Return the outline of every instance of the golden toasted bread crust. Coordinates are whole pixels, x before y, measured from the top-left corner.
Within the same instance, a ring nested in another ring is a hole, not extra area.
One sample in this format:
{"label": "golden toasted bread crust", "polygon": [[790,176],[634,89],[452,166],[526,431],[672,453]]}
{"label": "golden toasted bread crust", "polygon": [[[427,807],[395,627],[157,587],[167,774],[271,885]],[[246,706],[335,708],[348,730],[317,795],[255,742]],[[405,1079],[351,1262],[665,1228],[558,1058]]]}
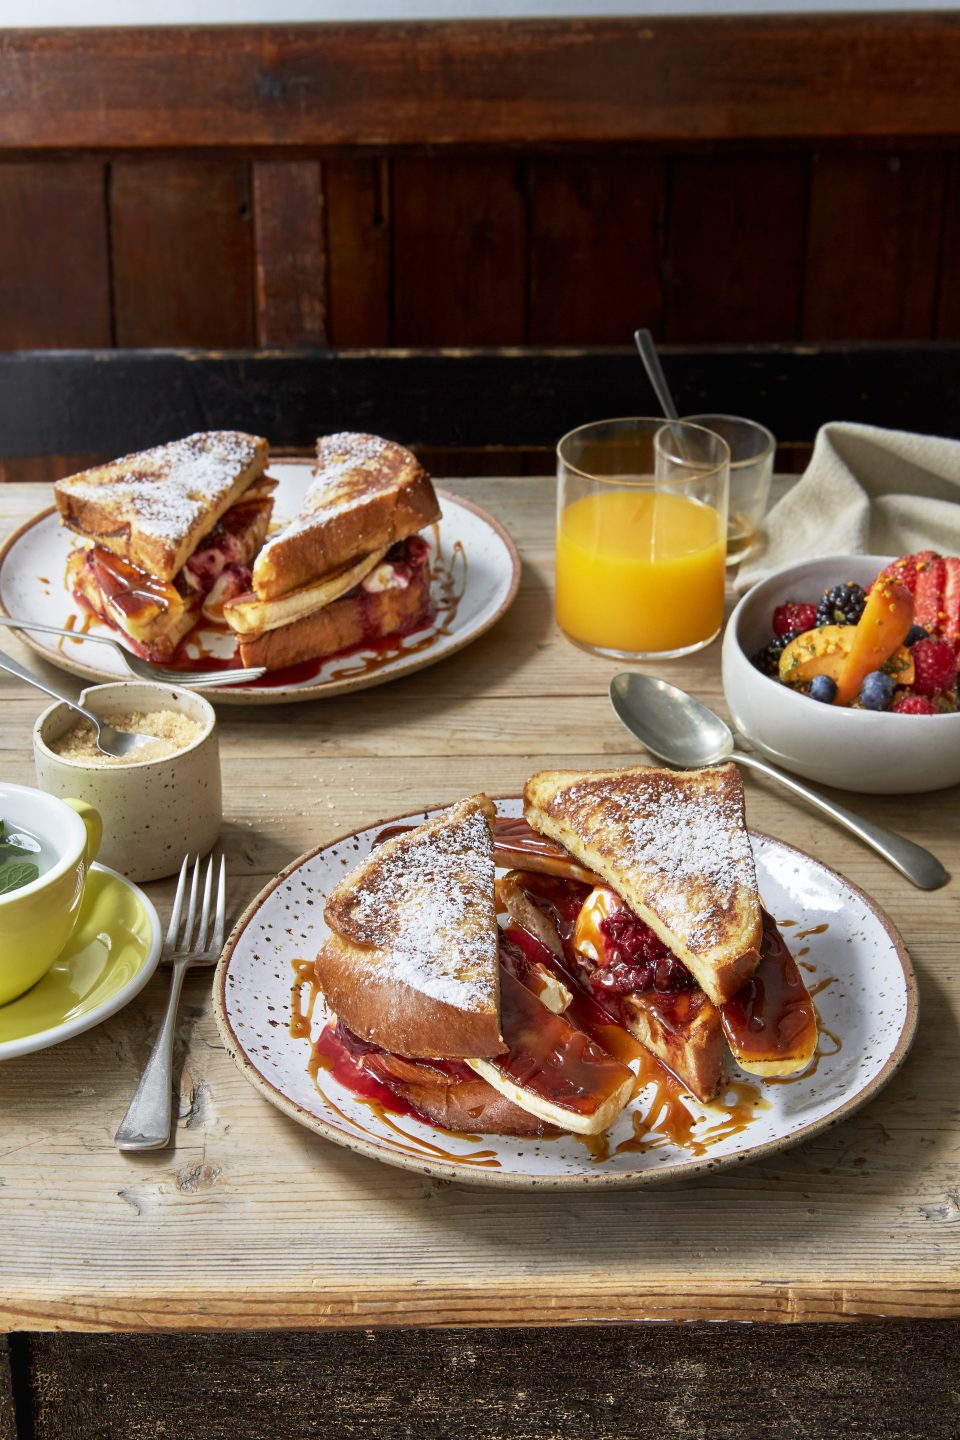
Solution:
{"label": "golden toasted bread crust", "polygon": [[430,605],[430,568],[424,567],[414,572],[408,587],[373,593],[352,593],[303,618],[258,634],[238,634],[238,642],[243,665],[264,665],[269,670],[282,669],[310,659],[334,654],[371,641],[413,629],[421,619],[426,619]]}
{"label": "golden toasted bread crust", "polygon": [[261,474],[269,456],[265,439],[235,431],[202,432],[59,480],[53,489],[62,524],[161,579],[171,580],[220,518]]}
{"label": "golden toasted bread crust", "polygon": [[759,960],[761,917],[753,856],[744,821],[742,783],[736,765],[682,772],[648,767],[592,772],[546,771],[531,776],[524,789],[524,814],[532,827],[562,845],[614,888],[686,966],[716,1005],[728,1000],[753,972]]}
{"label": "golden toasted bread crust", "polygon": [[663,1018],[670,1015],[670,1005],[654,994],[624,997],[624,1018],[631,1033],[648,1049],[700,1100],[706,1102],[715,1097],[722,1077],[725,1048],[719,1010],[705,997],[696,996],[697,1001],[688,1019]]}
{"label": "golden toasted bread crust", "polygon": [[382,843],[331,891],[323,912],[332,933],[316,960],[316,978],[331,1007],[353,1033],[394,1053],[410,1057],[459,1058],[495,1055],[504,1049],[499,1026],[498,932],[494,907],[493,804],[485,795],[474,795],[422,825]]}
{"label": "golden toasted bread crust", "polygon": [[384,549],[440,518],[440,509],[430,477],[408,449],[376,436],[346,432],[317,440],[318,461],[300,513],[287,528],[266,543],[253,568],[253,587],[259,599],[274,599],[340,569],[372,551]]}

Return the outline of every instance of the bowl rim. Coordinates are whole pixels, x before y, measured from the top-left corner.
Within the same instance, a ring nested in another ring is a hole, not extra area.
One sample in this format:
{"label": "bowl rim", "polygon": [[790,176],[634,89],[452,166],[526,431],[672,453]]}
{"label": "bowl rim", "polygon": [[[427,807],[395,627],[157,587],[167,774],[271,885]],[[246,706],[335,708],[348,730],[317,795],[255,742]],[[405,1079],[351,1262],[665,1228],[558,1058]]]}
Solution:
{"label": "bowl rim", "polygon": [[[784,579],[795,571],[808,566],[828,566],[838,562],[882,562],[880,567],[898,557],[867,553],[840,552],[796,561],[778,568],[754,583],[739,599],[729,617],[724,630],[724,642],[730,635],[730,648],[738,663],[743,662],[751,675],[776,686],[778,693],[785,698],[785,703],[796,705],[809,703],[809,697],[764,674],[753,666],[741,636],[741,626],[747,603],[757,599],[762,588]],[[885,724],[896,718],[898,725],[904,722],[957,722],[960,718],[960,710],[932,715],[903,715],[888,711],[872,711],[846,706],[822,705],[819,711],[823,718],[845,716],[838,723]]]}

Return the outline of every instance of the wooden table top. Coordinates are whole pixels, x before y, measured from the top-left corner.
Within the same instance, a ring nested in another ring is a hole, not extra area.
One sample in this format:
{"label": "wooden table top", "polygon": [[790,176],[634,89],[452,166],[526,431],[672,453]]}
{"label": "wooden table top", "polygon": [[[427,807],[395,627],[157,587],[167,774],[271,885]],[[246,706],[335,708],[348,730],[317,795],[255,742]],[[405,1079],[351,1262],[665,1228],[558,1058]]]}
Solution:
{"label": "wooden table top", "polygon": [[[252,1089],[225,1053],[211,1014],[209,971],[189,974],[179,1015],[183,1062],[175,1147],[154,1154],[121,1155],[111,1142],[152,1041],[168,985],[162,970],[131,1005],[101,1026],[64,1044],[0,1066],[0,1324],[9,1329],[231,1329],[411,1325],[505,1325],[653,1319],[820,1320],[960,1314],[960,1131],[956,1076],[960,981],[957,970],[956,882],[933,894],[919,893],[870,851],[772,784],[745,774],[749,823],[817,855],[867,891],[886,909],[906,940],[920,979],[920,1029],[908,1061],[886,1090],[854,1118],[788,1153],[698,1180],[635,1191],[530,1194],[474,1189],[391,1168],[330,1145],[281,1115]],[[325,702],[219,711],[232,915],[297,854],[378,818],[476,791],[514,793],[534,767],[630,764],[646,758],[613,717],[605,693],[612,665],[581,653],[557,635],[551,606],[553,486],[547,479],[446,481],[494,513],[513,533],[525,564],[513,610],[487,636],[452,658],[395,684]],[[927,797],[850,797],[855,809],[928,845],[957,871],[956,790]],[[43,699],[27,687],[0,675],[2,773],[9,780],[34,784],[30,736]],[[663,667],[676,682],[724,712],[717,642],[699,655]],[[0,486],[0,535],[49,502],[43,486]],[[80,682],[41,663],[10,635],[9,647],[75,695]],[[146,887],[165,917],[172,887],[166,882]]]}

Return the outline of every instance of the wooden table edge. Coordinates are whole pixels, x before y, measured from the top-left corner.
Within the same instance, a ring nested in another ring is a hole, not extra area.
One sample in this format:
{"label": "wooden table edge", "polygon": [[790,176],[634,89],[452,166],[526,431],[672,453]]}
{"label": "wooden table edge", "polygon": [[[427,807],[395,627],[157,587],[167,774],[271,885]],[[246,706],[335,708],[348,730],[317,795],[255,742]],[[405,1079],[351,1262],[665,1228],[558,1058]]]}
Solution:
{"label": "wooden table edge", "polygon": [[309,1330],[340,1330],[354,1328],[521,1328],[662,1322],[685,1323],[712,1321],[767,1324],[854,1323],[904,1319],[960,1319],[960,1278],[922,1284],[851,1281],[822,1284],[792,1284],[692,1285],[682,1297],[673,1284],[620,1294],[574,1286],[568,1293],[538,1297],[534,1281],[514,1295],[498,1289],[485,1293],[397,1287],[366,1297],[344,1290],[308,1290],[298,1293],[133,1294],[105,1299],[101,1293],[50,1298],[7,1296],[0,1304],[0,1332],[51,1331],[102,1332]]}

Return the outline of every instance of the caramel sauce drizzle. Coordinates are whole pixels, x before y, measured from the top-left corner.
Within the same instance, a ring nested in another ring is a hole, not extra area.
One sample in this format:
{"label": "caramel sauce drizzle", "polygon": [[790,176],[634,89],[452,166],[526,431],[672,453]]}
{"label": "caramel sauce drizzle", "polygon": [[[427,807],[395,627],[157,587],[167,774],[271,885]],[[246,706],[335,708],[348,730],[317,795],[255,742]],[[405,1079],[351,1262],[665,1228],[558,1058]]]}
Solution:
{"label": "caramel sauce drizzle", "polygon": [[56,647],[60,654],[65,654],[64,646],[69,638],[70,643],[80,643],[85,635],[97,624],[98,618],[92,611],[84,610],[81,617],[75,612],[70,612],[66,619],[64,628],[74,633],[71,637],[60,636],[57,641]]}
{"label": "caramel sauce drizzle", "polygon": [[[481,1168],[501,1168],[495,1150],[483,1149],[464,1154],[433,1143],[405,1129],[381,1100],[354,1092],[354,1098],[366,1106],[381,1124],[396,1134],[395,1147],[412,1156],[438,1158]],[[291,961],[295,976],[291,986],[291,1009],[289,1033],[293,1038],[310,1040],[314,1010],[320,992],[315,978],[313,961],[298,958]],[[346,1126],[359,1131],[373,1141],[382,1143],[382,1136],[342,1110],[321,1083],[320,1074],[332,1070],[332,1062],[311,1045],[307,1069],[318,1095]],[[434,1131],[462,1142],[480,1144],[480,1137],[460,1132],[448,1132],[437,1126],[433,1126]]]}

